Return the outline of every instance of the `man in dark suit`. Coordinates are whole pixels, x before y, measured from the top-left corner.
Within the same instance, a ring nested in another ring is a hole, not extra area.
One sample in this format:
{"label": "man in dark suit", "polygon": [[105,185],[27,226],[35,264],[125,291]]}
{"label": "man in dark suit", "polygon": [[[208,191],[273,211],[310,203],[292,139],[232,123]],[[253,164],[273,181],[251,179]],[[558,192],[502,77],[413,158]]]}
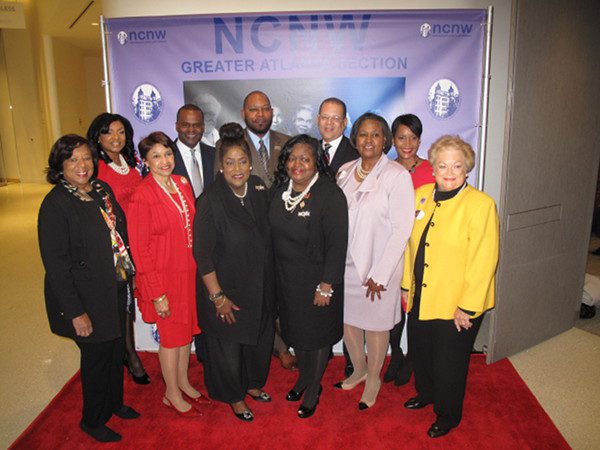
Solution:
{"label": "man in dark suit", "polygon": [[[342,134],[347,126],[347,109],[345,103],[341,100],[335,97],[331,97],[324,100],[320,105],[318,117],[318,126],[322,139],[320,142],[328,159],[330,167],[335,175],[340,167],[347,162],[360,158],[358,152],[352,145],[349,139]],[[346,348],[344,344],[343,349],[346,361],[345,368],[345,376],[347,377],[351,375],[353,371],[353,366]]]}
{"label": "man in dark suit", "polygon": [[274,173],[277,167],[279,156],[281,149],[290,136],[275,131],[270,129],[273,118],[273,110],[270,100],[265,93],[258,91],[253,91],[245,97],[241,114],[246,125],[245,134],[245,138],[249,145],[251,150],[253,165],[252,174],[259,176],[269,188],[274,180]]}
{"label": "man in dark suit", "polygon": [[175,154],[175,167],[172,173],[186,177],[191,182],[196,199],[201,194],[203,190],[211,184],[213,180],[213,169],[215,162],[215,148],[200,142],[204,132],[204,116],[202,110],[194,104],[186,104],[179,109],[177,113],[176,128],[178,137],[175,142],[178,150]]}
{"label": "man in dark suit", "polygon": [[325,152],[328,156],[330,167],[335,174],[344,163],[357,159],[360,156],[348,138],[342,135],[347,125],[346,106],[344,102],[337,98],[332,97],[324,100],[320,105],[318,117],[318,125],[319,131],[322,137],[321,144]]}

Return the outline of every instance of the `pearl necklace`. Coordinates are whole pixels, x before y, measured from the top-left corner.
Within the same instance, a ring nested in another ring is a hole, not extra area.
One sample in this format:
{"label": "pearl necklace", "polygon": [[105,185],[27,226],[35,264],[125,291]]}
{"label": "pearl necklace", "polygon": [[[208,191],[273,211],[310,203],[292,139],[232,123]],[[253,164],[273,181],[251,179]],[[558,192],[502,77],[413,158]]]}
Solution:
{"label": "pearl necklace", "polygon": [[116,172],[122,175],[126,175],[129,173],[130,169],[129,165],[126,162],[123,156],[119,152],[119,157],[121,165],[119,166],[112,161],[107,165],[110,167]]}
{"label": "pearl necklace", "polygon": [[289,212],[293,212],[296,207],[303,199],[308,193],[319,177],[318,171],[314,176],[311,181],[308,185],[301,193],[296,196],[291,196],[292,188],[292,181],[290,178],[287,190],[283,192],[282,197],[283,202],[284,200],[285,209]]}
{"label": "pearl necklace", "polygon": [[232,188],[232,191],[236,197],[240,200],[241,205],[244,206],[244,198],[246,197],[248,189],[248,184],[246,181],[244,188],[244,192],[242,195],[238,195]]}
{"label": "pearl necklace", "polygon": [[356,172],[361,181],[365,179],[369,174],[372,170],[366,171],[363,169],[362,168],[362,160],[356,167]]}
{"label": "pearl necklace", "polygon": [[181,202],[181,206],[174,200],[171,194],[164,185],[155,179],[157,183],[166,194],[171,201],[176,207],[179,212],[182,219],[187,238],[187,247],[192,249],[193,240],[191,223],[188,205],[182,193],[176,183],[170,178],[169,178]]}

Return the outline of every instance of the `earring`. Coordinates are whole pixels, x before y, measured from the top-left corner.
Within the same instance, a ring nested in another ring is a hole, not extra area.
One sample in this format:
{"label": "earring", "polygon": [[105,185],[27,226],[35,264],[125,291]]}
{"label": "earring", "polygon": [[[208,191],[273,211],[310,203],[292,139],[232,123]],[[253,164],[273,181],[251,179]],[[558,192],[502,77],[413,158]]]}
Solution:
{"label": "earring", "polygon": [[223,169],[220,169],[219,172],[222,173],[223,173]]}
{"label": "earring", "polygon": [[253,166],[250,166],[250,170],[252,171],[253,170]]}

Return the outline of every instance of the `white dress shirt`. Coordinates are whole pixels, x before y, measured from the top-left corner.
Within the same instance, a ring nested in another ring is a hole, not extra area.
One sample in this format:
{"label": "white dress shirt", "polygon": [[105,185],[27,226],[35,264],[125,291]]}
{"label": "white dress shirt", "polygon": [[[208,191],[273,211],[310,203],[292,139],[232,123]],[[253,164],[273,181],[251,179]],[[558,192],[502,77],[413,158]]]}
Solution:
{"label": "white dress shirt", "polygon": [[192,185],[195,196],[198,197],[202,193],[203,189],[203,169],[202,160],[200,152],[200,141],[195,147],[195,158],[198,163],[200,175],[200,185],[195,185],[198,184],[197,180],[195,184],[192,174],[194,167],[192,157],[192,153],[190,148],[184,144],[178,139],[176,143],[181,155],[183,160],[190,179],[189,181]]}

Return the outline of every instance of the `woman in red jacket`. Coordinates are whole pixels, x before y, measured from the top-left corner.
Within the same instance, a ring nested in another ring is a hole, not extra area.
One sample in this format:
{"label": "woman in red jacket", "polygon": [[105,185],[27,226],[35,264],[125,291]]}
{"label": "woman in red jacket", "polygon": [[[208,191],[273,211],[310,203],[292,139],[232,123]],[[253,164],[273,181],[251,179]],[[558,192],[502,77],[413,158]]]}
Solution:
{"label": "woman in red jacket", "polygon": [[202,414],[193,406],[208,400],[190,384],[187,373],[188,369],[192,336],[199,333],[195,303],[195,286],[196,264],[192,253],[193,235],[192,228],[195,212],[193,192],[187,179],[173,174],[175,144],[163,132],[155,132],[142,140],[138,147],[143,161],[150,173],[142,182],[132,196],[128,211],[128,226],[132,251],[137,269],[136,277],[140,311],[145,322],[156,322],[160,336],[159,358],[166,389],[162,402],[184,417],[197,417]]}

